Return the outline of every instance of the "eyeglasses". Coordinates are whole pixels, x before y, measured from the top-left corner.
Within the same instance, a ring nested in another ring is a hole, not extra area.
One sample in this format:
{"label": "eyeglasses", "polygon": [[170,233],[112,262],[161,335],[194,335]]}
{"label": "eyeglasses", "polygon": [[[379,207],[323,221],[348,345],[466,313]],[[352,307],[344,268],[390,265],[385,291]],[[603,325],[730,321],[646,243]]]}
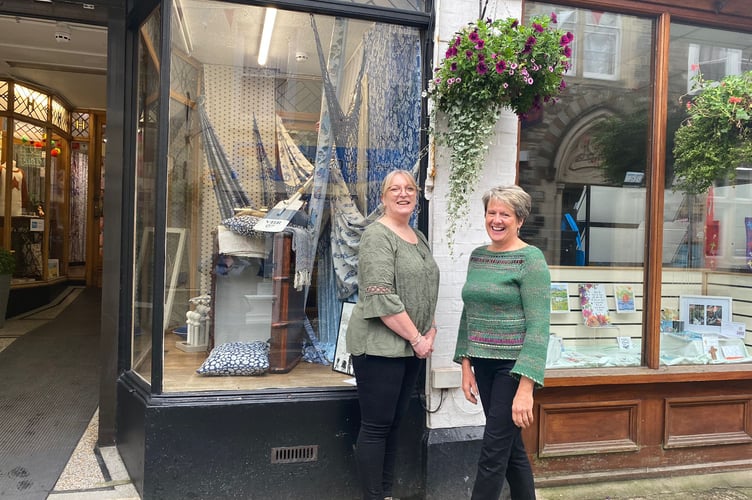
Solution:
{"label": "eyeglasses", "polygon": [[387,190],[387,192],[394,195],[398,195],[403,192],[409,195],[414,195],[417,191],[415,187],[409,185],[407,186],[390,186]]}

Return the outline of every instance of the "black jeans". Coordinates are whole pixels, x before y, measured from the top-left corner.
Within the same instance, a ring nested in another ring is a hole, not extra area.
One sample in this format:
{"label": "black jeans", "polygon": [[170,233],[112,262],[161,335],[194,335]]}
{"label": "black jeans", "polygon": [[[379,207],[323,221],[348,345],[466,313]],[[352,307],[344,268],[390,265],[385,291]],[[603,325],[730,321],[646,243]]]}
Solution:
{"label": "black jeans", "polygon": [[361,414],[361,423],[356,445],[355,456],[364,500],[381,500],[392,495],[392,491],[397,443],[397,431],[415,387],[422,361],[415,357],[391,358],[367,355],[361,355],[352,357],[356,380]]}
{"label": "black jeans", "polygon": [[482,446],[472,496],[472,500],[499,500],[505,477],[509,483],[512,500],[535,500],[534,478],[521,435],[521,429],[516,426],[512,419],[512,403],[520,381],[509,374],[515,362],[511,360],[500,360],[473,358],[471,360],[486,420]]}

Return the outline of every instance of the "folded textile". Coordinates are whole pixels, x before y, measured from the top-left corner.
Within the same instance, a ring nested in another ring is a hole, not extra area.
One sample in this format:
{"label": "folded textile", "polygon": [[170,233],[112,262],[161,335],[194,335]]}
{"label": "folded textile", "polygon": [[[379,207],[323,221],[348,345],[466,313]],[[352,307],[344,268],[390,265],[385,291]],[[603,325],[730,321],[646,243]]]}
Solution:
{"label": "folded textile", "polygon": [[230,230],[221,224],[217,229],[218,249],[220,254],[227,255],[232,255],[248,257],[266,258],[267,256],[265,239],[243,236],[236,232]]}

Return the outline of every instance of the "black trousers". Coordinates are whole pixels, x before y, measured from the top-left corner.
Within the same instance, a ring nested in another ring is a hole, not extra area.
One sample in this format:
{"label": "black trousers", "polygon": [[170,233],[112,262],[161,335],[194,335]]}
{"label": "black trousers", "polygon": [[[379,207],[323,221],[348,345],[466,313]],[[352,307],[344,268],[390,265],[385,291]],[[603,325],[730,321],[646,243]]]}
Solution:
{"label": "black trousers", "polygon": [[423,365],[423,361],[415,357],[404,357],[394,358],[366,355],[352,357],[357,387],[361,417],[361,423],[356,445],[355,456],[364,500],[381,500],[392,495],[397,442],[397,431],[408,406],[410,398],[414,390],[420,369]]}
{"label": "black trousers", "polygon": [[513,360],[501,360],[470,358],[473,368],[486,420],[482,445],[472,496],[472,500],[498,500],[501,494],[505,477],[509,483],[512,500],[535,500],[535,491],[532,469],[521,436],[521,429],[515,425],[512,419],[512,403],[519,384],[519,380],[509,374],[515,363]]}

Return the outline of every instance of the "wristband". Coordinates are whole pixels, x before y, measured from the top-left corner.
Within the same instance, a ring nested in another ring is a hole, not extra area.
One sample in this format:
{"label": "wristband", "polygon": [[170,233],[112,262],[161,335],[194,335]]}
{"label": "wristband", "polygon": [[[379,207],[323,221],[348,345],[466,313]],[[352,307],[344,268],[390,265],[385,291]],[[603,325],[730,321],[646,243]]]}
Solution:
{"label": "wristband", "polygon": [[419,334],[418,334],[415,341],[414,342],[410,342],[411,346],[415,347],[418,344],[423,340],[423,336]]}

